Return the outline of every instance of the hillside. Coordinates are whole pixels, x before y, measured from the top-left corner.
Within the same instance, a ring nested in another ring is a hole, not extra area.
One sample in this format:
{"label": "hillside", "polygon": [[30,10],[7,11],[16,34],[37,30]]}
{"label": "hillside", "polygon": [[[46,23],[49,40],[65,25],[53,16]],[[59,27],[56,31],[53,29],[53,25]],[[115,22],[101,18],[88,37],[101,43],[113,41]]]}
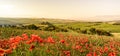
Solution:
{"label": "hillside", "polygon": [[60,19],[52,19],[42,18],[38,18],[32,19],[34,18],[30,19],[32,18],[0,18],[0,24],[26,24],[30,23],[34,24],[35,23],[45,22],[48,21],[46,22],[57,23],[63,23],[76,22],[74,20],[70,20]]}
{"label": "hillside", "polygon": [[120,22],[120,15],[104,15],[102,16],[98,16],[85,18],[81,18],[84,19],[82,20],[87,19],[86,21],[90,21],[94,22],[99,21],[105,22],[110,21]]}

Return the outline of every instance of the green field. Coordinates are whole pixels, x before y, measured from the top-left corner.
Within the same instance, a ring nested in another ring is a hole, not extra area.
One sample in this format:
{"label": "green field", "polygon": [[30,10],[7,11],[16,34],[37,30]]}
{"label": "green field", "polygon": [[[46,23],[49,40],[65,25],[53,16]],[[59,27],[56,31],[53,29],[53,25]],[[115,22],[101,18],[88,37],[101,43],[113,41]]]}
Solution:
{"label": "green field", "polygon": [[25,18],[27,19],[21,18],[16,19],[12,18],[7,18],[3,19],[0,19],[0,24],[37,24],[38,25],[42,22],[49,22],[59,27],[61,27],[61,26],[65,28],[70,27],[83,29],[92,28],[102,29],[108,31],[112,32],[113,33],[119,33],[120,31],[120,25],[114,25],[109,23],[111,22],[86,22],[71,20],[67,20],[63,19],[65,20],[61,19],[44,19],[46,18],[35,19]]}
{"label": "green field", "polygon": [[[1,24],[5,24],[6,21],[8,25],[9,24],[15,24],[13,25],[21,24],[24,26],[23,28],[15,26],[16,27],[0,27],[0,56],[36,56],[120,56],[120,41],[118,40],[120,40],[119,36],[120,38],[119,32],[120,34],[120,25],[117,25],[111,24],[108,22],[85,22],[70,20],[45,19],[9,19],[5,19],[4,22],[5,23],[1,22]],[[91,29],[95,31],[89,32],[92,34],[87,34],[81,33],[82,30],[86,30],[84,29]],[[113,36],[99,35],[99,33],[97,32],[104,33],[109,32],[113,34]],[[44,22],[50,22],[46,24],[40,24]],[[32,23],[32,27],[31,25]],[[17,21],[18,20],[20,21]],[[36,28],[37,27],[39,28]],[[53,29],[54,28],[56,29]]]}
{"label": "green field", "polygon": [[94,23],[82,22],[78,22],[76,23],[77,22],[74,23],[62,24],[66,26],[63,27],[68,27],[79,28],[83,29],[94,28],[101,29],[112,32],[113,33],[119,33],[120,31],[120,25],[114,25],[106,23]]}

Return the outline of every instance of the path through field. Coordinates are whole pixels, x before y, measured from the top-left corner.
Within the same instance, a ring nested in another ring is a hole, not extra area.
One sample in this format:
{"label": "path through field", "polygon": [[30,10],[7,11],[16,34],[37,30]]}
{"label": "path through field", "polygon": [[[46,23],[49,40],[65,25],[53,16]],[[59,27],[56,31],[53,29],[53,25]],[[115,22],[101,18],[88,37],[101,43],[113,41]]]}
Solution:
{"label": "path through field", "polygon": [[120,33],[111,33],[115,36],[113,37],[120,38]]}

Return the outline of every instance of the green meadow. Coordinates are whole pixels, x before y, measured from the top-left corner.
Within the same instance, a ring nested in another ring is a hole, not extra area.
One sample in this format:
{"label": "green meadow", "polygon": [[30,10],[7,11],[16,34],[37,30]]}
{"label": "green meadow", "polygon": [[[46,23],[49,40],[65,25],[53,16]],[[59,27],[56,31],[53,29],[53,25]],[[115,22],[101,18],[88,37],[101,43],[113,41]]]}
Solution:
{"label": "green meadow", "polygon": [[[71,20],[53,19],[4,19],[6,20],[2,20],[0,27],[0,51],[1,51],[0,55],[7,56],[44,56],[90,56],[88,55],[95,56],[108,56],[113,55],[119,56],[120,50],[120,44],[119,46],[120,40],[120,34],[119,36],[120,30],[120,26],[118,22],[110,23],[112,22],[88,22]],[[3,23],[3,21],[6,22],[8,23]]]}

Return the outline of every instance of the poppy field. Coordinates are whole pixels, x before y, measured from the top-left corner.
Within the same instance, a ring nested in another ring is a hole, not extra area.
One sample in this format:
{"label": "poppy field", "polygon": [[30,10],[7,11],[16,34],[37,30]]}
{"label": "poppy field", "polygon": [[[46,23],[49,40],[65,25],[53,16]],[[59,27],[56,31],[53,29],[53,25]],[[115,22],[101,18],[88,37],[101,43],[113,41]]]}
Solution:
{"label": "poppy field", "polygon": [[120,56],[120,0],[0,0],[0,56]]}
{"label": "poppy field", "polygon": [[120,43],[119,39],[110,37],[106,37],[106,38],[101,36],[97,37],[83,35],[79,35],[73,36],[75,35],[70,34],[66,36],[65,34],[59,33],[54,34],[54,36],[52,35],[48,35],[50,36],[43,37],[42,34],[47,35],[46,33],[42,33],[41,35],[33,34],[28,35],[27,33],[23,33],[23,34],[16,36],[12,36],[8,38],[4,39],[0,39],[0,56],[17,56],[15,55],[20,56],[119,56],[120,50]]}

